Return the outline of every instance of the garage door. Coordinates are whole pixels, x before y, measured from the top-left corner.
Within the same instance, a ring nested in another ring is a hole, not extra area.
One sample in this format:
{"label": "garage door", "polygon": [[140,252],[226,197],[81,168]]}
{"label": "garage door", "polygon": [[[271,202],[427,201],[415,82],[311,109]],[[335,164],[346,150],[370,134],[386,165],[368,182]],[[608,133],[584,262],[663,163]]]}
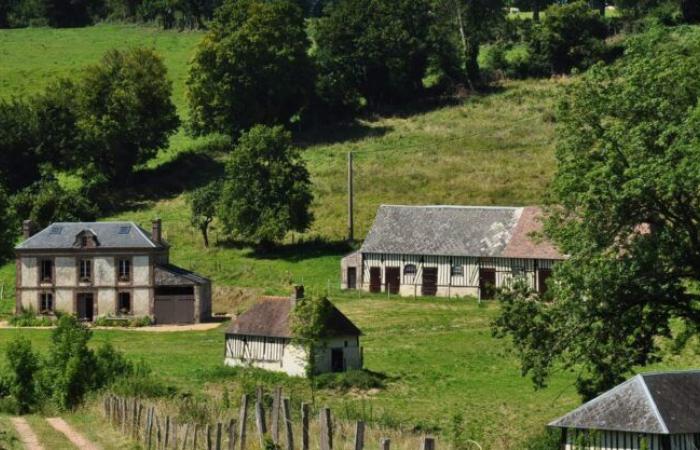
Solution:
{"label": "garage door", "polygon": [[161,298],[155,297],[155,319],[157,324],[185,324],[194,323],[194,298],[190,297],[180,298]]}

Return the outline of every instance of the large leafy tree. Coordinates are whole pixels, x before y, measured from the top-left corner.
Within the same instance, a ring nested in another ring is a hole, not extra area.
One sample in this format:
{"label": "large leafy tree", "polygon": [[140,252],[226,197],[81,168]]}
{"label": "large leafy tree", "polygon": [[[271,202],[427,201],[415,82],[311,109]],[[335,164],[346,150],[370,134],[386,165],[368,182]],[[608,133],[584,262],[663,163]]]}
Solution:
{"label": "large leafy tree", "polygon": [[588,398],[621,381],[628,373],[659,358],[658,338],[671,336],[671,320],[681,320],[689,330],[697,330],[700,320],[697,291],[691,285],[700,278],[700,51],[700,31],[690,28],[655,30],[645,36],[631,39],[624,60],[610,67],[597,66],[569,87],[559,110],[558,170],[551,186],[552,206],[545,230],[570,258],[557,266],[551,285],[551,299],[542,299],[525,291],[504,296],[504,307],[495,327],[498,334],[511,336],[520,355],[524,372],[532,374],[540,386],[558,364],[576,370],[578,390]]}
{"label": "large leafy tree", "polygon": [[166,147],[170,137],[178,128],[180,122],[171,99],[172,84],[167,77],[167,71],[162,60],[152,49],[135,48],[126,51],[113,50],[106,53],[99,64],[87,68],[78,85],[79,126],[85,143],[89,148],[84,162],[93,164],[95,169],[102,173],[113,183],[122,182],[130,177],[135,165],[143,163],[155,155],[158,150]]}
{"label": "large leafy tree", "polygon": [[191,67],[188,82],[188,95],[190,110],[190,130],[196,135],[218,132],[234,136],[256,124],[269,124],[286,123],[308,105],[313,86],[312,69],[307,53],[309,43],[306,35],[303,15],[300,7],[290,0],[267,1],[263,0],[227,0],[219,9],[208,33],[199,45]]}
{"label": "large leafy tree", "polygon": [[5,261],[12,256],[14,246],[17,235],[18,225],[14,211],[10,206],[10,201],[3,188],[0,186],[0,261]]}
{"label": "large leafy tree", "polygon": [[320,19],[315,27],[314,36],[317,45],[314,54],[319,73],[317,85],[319,94],[327,103],[336,108],[357,108],[366,102],[373,106],[383,103],[393,103],[407,100],[421,93],[430,57],[435,50],[436,40],[432,32],[434,21],[429,0],[340,0],[328,8],[328,14]]}
{"label": "large leafy tree", "polygon": [[195,190],[189,195],[188,200],[190,207],[190,223],[201,232],[205,247],[209,247],[209,228],[216,215],[222,186],[221,182],[217,180]]}
{"label": "large leafy tree", "polygon": [[291,144],[291,135],[280,126],[270,127],[259,125],[241,136],[226,166],[226,176],[221,196],[219,217],[228,231],[261,244],[265,247],[284,238],[288,231],[305,231],[314,218],[309,210],[312,198],[309,174],[299,153]]}
{"label": "large leafy tree", "polygon": [[17,99],[0,101],[0,183],[12,193],[34,182],[40,176],[40,160],[37,153],[38,135],[36,116],[28,103]]}

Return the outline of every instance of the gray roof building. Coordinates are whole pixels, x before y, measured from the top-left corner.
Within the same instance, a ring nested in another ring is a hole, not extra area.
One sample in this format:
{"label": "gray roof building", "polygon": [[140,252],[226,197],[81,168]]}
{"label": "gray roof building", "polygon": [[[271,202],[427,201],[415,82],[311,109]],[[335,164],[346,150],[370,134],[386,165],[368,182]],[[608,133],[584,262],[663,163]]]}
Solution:
{"label": "gray roof building", "polygon": [[98,247],[104,249],[153,249],[164,248],[168,246],[162,239],[157,242],[152,239],[150,234],[133,222],[124,221],[125,222],[60,222],[54,223],[23,241],[15,249],[20,251],[25,250],[68,250],[81,247],[77,237],[82,233],[87,232],[93,235]]}
{"label": "gray roof building", "polygon": [[552,427],[581,430],[613,431],[665,435],[689,434],[700,433],[700,370],[691,371],[648,373],[638,375],[623,383],[549,424]]}

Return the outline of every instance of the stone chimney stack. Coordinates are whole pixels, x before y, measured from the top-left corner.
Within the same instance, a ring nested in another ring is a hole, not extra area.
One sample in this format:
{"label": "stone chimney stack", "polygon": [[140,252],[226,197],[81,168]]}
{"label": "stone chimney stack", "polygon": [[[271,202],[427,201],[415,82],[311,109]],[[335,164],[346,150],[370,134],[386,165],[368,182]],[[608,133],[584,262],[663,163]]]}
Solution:
{"label": "stone chimney stack", "polygon": [[23,221],[22,226],[22,233],[23,237],[25,240],[30,238],[34,233],[34,224],[32,220],[27,219]]}
{"label": "stone chimney stack", "polygon": [[162,242],[162,223],[161,219],[154,219],[152,222],[152,231],[151,235],[153,242],[157,244],[161,244]]}

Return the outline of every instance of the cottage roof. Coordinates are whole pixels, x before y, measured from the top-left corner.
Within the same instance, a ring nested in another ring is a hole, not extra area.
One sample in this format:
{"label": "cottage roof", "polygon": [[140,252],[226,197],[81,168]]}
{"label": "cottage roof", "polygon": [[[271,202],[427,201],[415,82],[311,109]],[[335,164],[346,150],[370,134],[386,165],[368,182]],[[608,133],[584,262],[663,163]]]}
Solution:
{"label": "cottage roof", "polygon": [[[227,334],[289,338],[293,337],[291,326],[291,315],[296,301],[285,297],[264,297],[247,311],[239,316],[227,329]],[[333,305],[326,321],[326,327],[330,336],[360,336],[361,332],[343,313]]]}
{"label": "cottage roof", "polygon": [[553,427],[599,430],[622,431],[640,433],[665,434],[700,433],[700,423],[697,419],[700,415],[700,370],[691,371],[648,373],[638,375],[623,383],[549,424]]}
{"label": "cottage roof", "polygon": [[149,249],[160,248],[164,245],[155,243],[151,238],[150,234],[133,222],[58,222],[50,225],[16,246],[16,250],[65,250],[75,248],[76,239],[79,234],[85,231],[92,233],[99,244],[99,248],[118,249]]}
{"label": "cottage roof", "polygon": [[208,283],[209,280],[195,273],[170,264],[163,264],[155,267],[154,273],[155,279],[155,284],[158,286],[193,286]]}
{"label": "cottage roof", "polygon": [[562,259],[561,254],[549,243],[538,239],[532,234],[541,231],[541,210],[536,207],[443,206],[409,206],[381,205],[378,211],[374,223],[361,248],[362,253],[384,253],[426,255],[501,257],[523,258]]}

